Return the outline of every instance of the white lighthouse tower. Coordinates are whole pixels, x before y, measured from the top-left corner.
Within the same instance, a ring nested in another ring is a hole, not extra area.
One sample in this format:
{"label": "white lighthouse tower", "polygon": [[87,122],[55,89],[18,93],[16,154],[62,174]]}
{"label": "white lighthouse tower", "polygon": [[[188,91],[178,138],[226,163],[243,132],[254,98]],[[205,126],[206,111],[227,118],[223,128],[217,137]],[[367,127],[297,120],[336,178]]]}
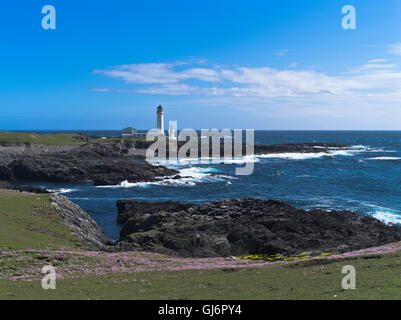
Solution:
{"label": "white lighthouse tower", "polygon": [[160,104],[157,108],[157,129],[164,133],[164,113],[163,108]]}

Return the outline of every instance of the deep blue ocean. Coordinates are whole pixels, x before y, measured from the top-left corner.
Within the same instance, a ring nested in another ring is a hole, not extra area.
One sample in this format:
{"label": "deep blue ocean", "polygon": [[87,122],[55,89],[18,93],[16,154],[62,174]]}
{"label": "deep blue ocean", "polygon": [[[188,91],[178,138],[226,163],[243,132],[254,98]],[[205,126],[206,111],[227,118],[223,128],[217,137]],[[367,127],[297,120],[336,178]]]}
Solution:
{"label": "deep blue ocean", "polygon": [[[94,187],[89,183],[81,184],[63,184],[37,183],[40,185],[60,192],[79,205],[91,215],[105,231],[108,236],[118,239],[120,227],[116,222],[116,201],[120,199],[132,199],[148,201],[164,201],[168,200],[199,203],[223,199],[250,197],[282,200],[296,207],[303,208],[315,208],[343,210],[349,210],[366,215],[372,215],[386,222],[401,223],[401,131],[255,131],[255,143],[267,144],[305,142],[331,142],[351,144],[350,150],[333,150],[329,155],[321,153],[318,148],[314,154],[281,154],[256,157],[254,171],[251,176],[235,176],[235,168],[244,165],[243,161],[235,161],[230,164],[183,164],[172,166],[181,172],[181,176],[190,177],[179,180],[156,183],[140,183],[132,184],[124,183],[120,186]],[[119,131],[82,131],[86,135],[119,136]]]}

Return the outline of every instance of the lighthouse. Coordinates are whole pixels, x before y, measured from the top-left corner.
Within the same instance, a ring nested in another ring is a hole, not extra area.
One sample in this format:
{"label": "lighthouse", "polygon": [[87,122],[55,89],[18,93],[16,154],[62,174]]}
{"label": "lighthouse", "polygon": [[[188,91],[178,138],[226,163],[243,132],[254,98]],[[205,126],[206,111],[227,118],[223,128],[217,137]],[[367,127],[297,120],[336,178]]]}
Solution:
{"label": "lighthouse", "polygon": [[157,108],[157,129],[164,133],[164,113],[163,108],[160,104]]}

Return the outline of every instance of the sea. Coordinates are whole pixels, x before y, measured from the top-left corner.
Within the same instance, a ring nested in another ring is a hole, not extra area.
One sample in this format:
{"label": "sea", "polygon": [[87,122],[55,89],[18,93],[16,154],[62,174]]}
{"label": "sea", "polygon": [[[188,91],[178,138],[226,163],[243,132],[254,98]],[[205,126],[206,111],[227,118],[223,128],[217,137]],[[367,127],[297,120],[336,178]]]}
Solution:
{"label": "sea", "polygon": [[[143,201],[177,201],[195,203],[211,202],[217,200],[248,197],[281,200],[296,207],[305,209],[320,208],[326,210],[349,210],[360,214],[373,216],[387,223],[401,224],[401,131],[255,131],[255,144],[273,144],[309,142],[313,143],[326,142],[343,143],[353,146],[346,150],[332,149],[329,154],[321,152],[317,147],[315,153],[291,153],[263,155],[234,160],[229,163],[214,163],[206,161],[199,163],[181,162],[167,166],[177,169],[184,178],[176,180],[169,179],[158,182],[123,183],[113,186],[94,186],[90,183],[47,183],[39,181],[34,183],[64,195],[87,211],[111,239],[118,239],[121,226],[116,223],[117,214],[116,201],[122,199],[133,199]],[[235,175],[235,169],[245,165],[248,161],[254,161],[254,170],[251,175],[241,176]],[[120,131],[80,131],[84,134],[105,137],[120,136]],[[57,131],[36,131],[40,133],[54,133]]]}

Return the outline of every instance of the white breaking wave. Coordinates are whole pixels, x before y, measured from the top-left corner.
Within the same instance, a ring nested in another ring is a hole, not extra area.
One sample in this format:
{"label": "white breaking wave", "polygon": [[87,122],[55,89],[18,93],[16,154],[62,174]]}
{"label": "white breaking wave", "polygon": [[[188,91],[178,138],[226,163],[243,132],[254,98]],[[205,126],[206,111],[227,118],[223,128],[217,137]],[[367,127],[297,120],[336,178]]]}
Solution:
{"label": "white breaking wave", "polygon": [[401,160],[401,157],[375,157],[371,158],[367,158],[366,160],[393,160],[393,161],[397,160]]}
{"label": "white breaking wave", "polygon": [[318,149],[337,150],[342,150],[354,152],[396,152],[395,150],[391,150],[379,149],[363,145],[354,145],[352,146],[347,148],[341,147],[328,147],[314,146],[314,148]]}
{"label": "white breaking wave", "polygon": [[[318,146],[313,147],[319,149],[324,149],[328,150],[327,152],[297,153],[286,153],[264,154],[254,156],[257,158],[262,158],[266,159],[273,158],[285,159],[296,160],[302,160],[315,159],[324,157],[347,156],[353,156],[357,153],[374,152],[396,152],[393,150],[373,149],[366,146],[361,145],[357,145],[349,148],[333,147],[326,148]],[[398,158],[392,157],[383,157],[383,159],[390,160],[398,160]]]}
{"label": "white breaking wave", "polygon": [[375,149],[369,146],[361,145],[352,145],[351,148],[356,150],[367,151],[371,151],[382,150],[380,149]]}
{"label": "white breaking wave", "polygon": [[45,189],[49,192],[55,193],[58,194],[62,194],[69,193],[75,191],[77,191],[77,189],[60,188],[58,189]]}
{"label": "white breaking wave", "polygon": [[168,167],[172,166],[176,166],[192,164],[244,164],[254,162],[254,163],[258,162],[262,159],[280,159],[303,160],[312,159],[324,157],[343,156],[352,156],[354,152],[358,152],[361,150],[331,150],[327,152],[305,153],[290,153],[292,152],[284,153],[274,153],[253,155],[249,155],[237,158],[214,158],[180,159],[177,161],[161,160],[149,162],[152,164],[157,165],[163,165]]}
{"label": "white breaking wave", "polygon": [[401,215],[396,213],[394,213],[394,211],[387,209],[378,209],[374,215],[372,216],[387,224],[393,223],[394,224],[401,224]]}
{"label": "white breaking wave", "polygon": [[390,209],[382,206],[365,203],[363,204],[368,207],[375,209],[373,214],[370,214],[375,218],[387,224],[393,223],[394,224],[401,224],[401,211],[396,209]]}
{"label": "white breaking wave", "polygon": [[375,152],[392,153],[397,151],[393,150],[379,149],[367,146],[361,145],[357,145],[350,147],[354,150],[356,150],[362,152]]}
{"label": "white breaking wave", "polygon": [[178,174],[174,176],[170,177],[158,177],[157,180],[159,181],[147,182],[139,182],[131,183],[127,181],[122,181],[119,185],[111,186],[99,186],[99,188],[125,188],[140,187],[145,188],[153,185],[156,186],[194,186],[200,183],[209,182],[224,181],[228,179],[238,179],[232,176],[221,174],[215,174],[219,171],[214,168],[209,168],[192,167],[180,169]]}
{"label": "white breaking wave", "polygon": [[369,150],[373,149],[367,146],[361,145],[354,145],[350,147],[329,147],[319,146],[315,146],[312,148],[319,149],[336,150],[345,150],[349,149],[360,150]]}
{"label": "white breaking wave", "polygon": [[351,152],[355,152],[357,151],[349,150],[339,150],[337,151],[322,152],[312,153],[280,153],[268,154],[256,155],[257,158],[267,159],[272,158],[287,159],[296,160],[300,160],[315,159],[325,157],[332,157],[341,155],[342,156],[351,156],[354,154]]}

